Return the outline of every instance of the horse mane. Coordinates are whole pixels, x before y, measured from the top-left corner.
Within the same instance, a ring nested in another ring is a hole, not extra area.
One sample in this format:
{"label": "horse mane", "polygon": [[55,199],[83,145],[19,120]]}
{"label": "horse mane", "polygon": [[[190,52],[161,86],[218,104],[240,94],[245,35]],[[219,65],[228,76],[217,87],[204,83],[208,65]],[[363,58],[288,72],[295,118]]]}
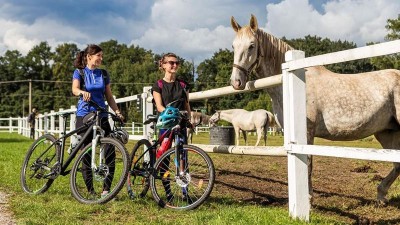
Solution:
{"label": "horse mane", "polygon": [[294,48],[282,40],[270,34],[265,32],[262,30],[258,29],[257,31],[257,35],[261,52],[261,56],[266,58],[263,60],[267,60],[267,61],[272,63],[272,65],[268,65],[271,67],[271,71],[273,74],[277,74],[281,73],[281,64],[285,62],[285,53],[290,50],[293,50]]}

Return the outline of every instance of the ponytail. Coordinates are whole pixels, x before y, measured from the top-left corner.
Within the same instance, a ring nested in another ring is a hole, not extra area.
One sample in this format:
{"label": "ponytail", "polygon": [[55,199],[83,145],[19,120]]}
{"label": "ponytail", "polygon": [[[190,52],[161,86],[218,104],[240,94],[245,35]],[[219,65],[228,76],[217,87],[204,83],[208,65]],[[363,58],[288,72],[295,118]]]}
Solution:
{"label": "ponytail", "polygon": [[84,69],[86,64],[86,59],[85,55],[86,56],[84,51],[81,51],[77,53],[76,58],[74,61],[74,67],[80,69]]}

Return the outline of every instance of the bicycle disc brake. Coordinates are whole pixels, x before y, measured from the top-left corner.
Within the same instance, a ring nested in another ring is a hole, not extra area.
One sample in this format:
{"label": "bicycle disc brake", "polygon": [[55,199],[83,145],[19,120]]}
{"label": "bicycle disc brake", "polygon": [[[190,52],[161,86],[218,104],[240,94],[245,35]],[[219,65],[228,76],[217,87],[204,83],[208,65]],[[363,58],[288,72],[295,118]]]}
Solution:
{"label": "bicycle disc brake", "polygon": [[101,165],[95,170],[94,175],[94,179],[98,181],[104,181],[109,173],[109,167],[107,165],[103,164]]}
{"label": "bicycle disc brake", "polygon": [[191,180],[191,177],[189,173],[183,173],[181,174],[175,178],[177,184],[181,187],[187,187]]}

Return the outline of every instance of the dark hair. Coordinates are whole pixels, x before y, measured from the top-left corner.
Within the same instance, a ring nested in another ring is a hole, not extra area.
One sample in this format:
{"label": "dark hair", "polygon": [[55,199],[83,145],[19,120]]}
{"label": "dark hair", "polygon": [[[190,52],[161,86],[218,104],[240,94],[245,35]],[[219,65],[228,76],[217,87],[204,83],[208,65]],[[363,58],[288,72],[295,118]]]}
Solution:
{"label": "dark hair", "polygon": [[85,68],[87,61],[86,56],[89,55],[94,55],[102,51],[102,49],[100,46],[93,44],[91,44],[87,46],[84,51],[81,51],[77,53],[76,58],[74,62],[74,67],[81,69]]}
{"label": "dark hair", "polygon": [[166,57],[171,57],[178,58],[176,54],[170,52],[168,53],[164,53],[166,54],[162,55],[161,59],[159,61],[159,68],[162,69],[162,64],[163,64]]}

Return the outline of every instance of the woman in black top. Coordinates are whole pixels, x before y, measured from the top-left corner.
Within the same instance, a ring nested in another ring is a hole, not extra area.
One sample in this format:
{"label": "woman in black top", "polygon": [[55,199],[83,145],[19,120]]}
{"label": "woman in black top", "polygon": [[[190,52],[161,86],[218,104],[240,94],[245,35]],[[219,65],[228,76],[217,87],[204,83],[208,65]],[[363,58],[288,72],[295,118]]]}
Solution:
{"label": "woman in black top", "polygon": [[[162,80],[158,80],[152,87],[153,92],[153,96],[156,106],[158,112],[164,111],[167,104],[176,100],[180,100],[172,104],[172,106],[177,108],[180,110],[184,110],[188,112],[188,115],[191,115],[191,111],[189,101],[189,93],[186,82],[176,78],[176,74],[178,70],[180,64],[177,56],[173,53],[167,53],[160,59],[159,64],[159,68],[164,72],[164,76]],[[160,131],[160,135],[163,133]],[[187,137],[185,141],[187,141]]]}

